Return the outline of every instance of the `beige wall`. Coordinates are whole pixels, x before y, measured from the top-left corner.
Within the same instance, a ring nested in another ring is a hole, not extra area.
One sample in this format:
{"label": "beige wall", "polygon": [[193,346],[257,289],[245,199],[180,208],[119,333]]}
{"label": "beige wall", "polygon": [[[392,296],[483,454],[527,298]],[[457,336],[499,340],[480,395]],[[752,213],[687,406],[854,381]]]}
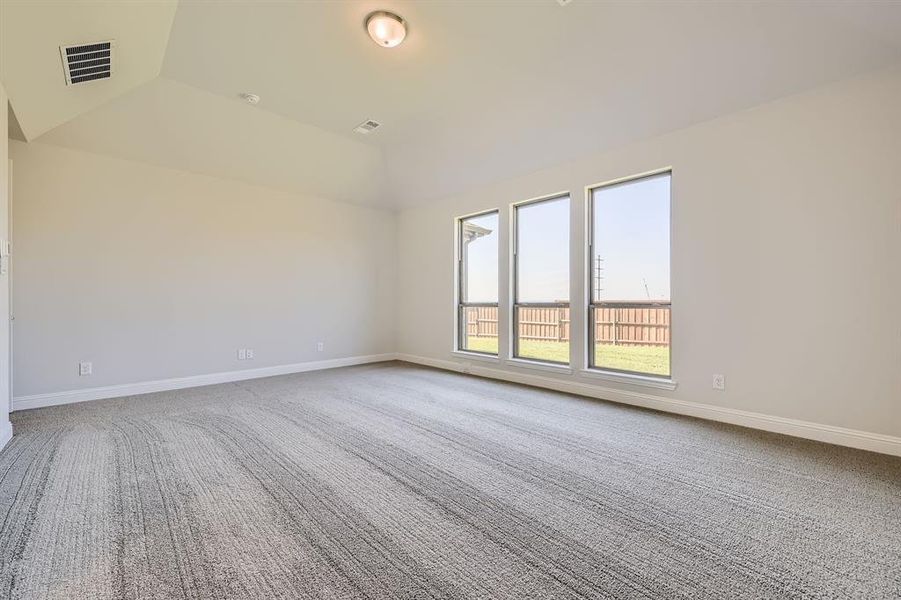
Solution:
{"label": "beige wall", "polygon": [[[395,218],[389,213],[36,143],[13,142],[16,240],[14,362],[15,397],[93,387],[390,352],[394,344]],[[82,360],[93,361],[93,376],[79,377],[76,364]],[[254,348],[255,360],[237,361],[237,348]],[[316,352],[316,342],[325,341],[325,352]]]}
{"label": "beige wall", "polygon": [[[451,354],[454,332],[454,217],[500,207],[502,252],[501,299],[508,297],[507,236],[510,203],[566,189],[573,194],[571,298],[585,297],[584,188],[588,185],[672,165],[673,171],[672,242],[673,374],[679,385],[675,391],[647,390],[583,377],[585,316],[582,310],[573,310],[574,373],[540,372],[541,376],[654,394],[659,396],[901,437],[901,186],[898,181],[901,158],[901,72],[896,69],[820,89],[623,148],[486,187],[421,208],[402,212],[398,223],[398,352],[430,359],[465,362]],[[712,374],[726,374],[726,392],[712,390]],[[502,359],[496,367],[511,374],[528,372]],[[509,310],[501,306],[501,323],[509,323]]]}
{"label": "beige wall", "polygon": [[[9,317],[10,310],[9,287],[9,273],[0,273],[0,449],[4,446],[12,432],[9,420],[10,395],[9,362],[10,356]],[[4,88],[0,83],[0,239],[9,239],[9,146],[7,142],[8,134],[8,97]]]}

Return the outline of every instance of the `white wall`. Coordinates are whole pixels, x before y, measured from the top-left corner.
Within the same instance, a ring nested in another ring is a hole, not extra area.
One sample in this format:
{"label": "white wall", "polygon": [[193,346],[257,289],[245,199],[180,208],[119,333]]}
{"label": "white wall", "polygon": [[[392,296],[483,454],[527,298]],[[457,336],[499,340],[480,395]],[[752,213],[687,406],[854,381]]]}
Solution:
{"label": "white wall", "polygon": [[[9,366],[10,352],[10,324],[9,271],[0,274],[0,450],[8,442],[12,435],[12,427],[9,420],[10,394]],[[8,132],[8,97],[4,88],[0,83],[0,239],[9,239],[9,146],[7,142]]]}
{"label": "white wall", "polygon": [[[507,236],[509,203],[563,190],[572,191],[572,300],[585,297],[584,236],[584,186],[672,165],[673,171],[672,241],[673,375],[679,384],[675,391],[649,390],[656,396],[901,437],[901,134],[901,70],[895,69],[856,80],[839,83],[640,143],[486,187],[400,214],[398,229],[398,352],[434,361],[467,362],[451,354],[454,332],[454,217],[490,208],[501,208],[501,299],[509,297]],[[583,376],[585,314],[573,310],[574,374],[539,373],[543,376],[597,386],[599,381]],[[512,375],[528,372],[502,359],[495,368]],[[713,373],[726,374],[726,392],[712,391]],[[509,309],[501,305],[501,323],[509,323]],[[606,389],[640,389],[604,382]]]}
{"label": "white wall", "polygon": [[[395,217],[390,213],[41,144],[13,142],[16,252],[14,296],[14,395],[18,397],[79,389],[394,351]],[[79,377],[76,365],[81,360],[93,361],[93,376]],[[237,361],[237,348],[254,348],[254,361]],[[325,352],[315,350],[319,339],[325,342]]]}

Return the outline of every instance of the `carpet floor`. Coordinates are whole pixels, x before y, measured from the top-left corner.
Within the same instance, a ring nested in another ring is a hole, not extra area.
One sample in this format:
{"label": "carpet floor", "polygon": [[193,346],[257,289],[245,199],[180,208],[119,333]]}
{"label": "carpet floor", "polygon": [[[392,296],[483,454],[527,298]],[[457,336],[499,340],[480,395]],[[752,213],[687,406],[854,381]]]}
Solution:
{"label": "carpet floor", "polygon": [[660,598],[901,598],[901,459],[398,363],[385,363],[13,413],[16,436],[0,456],[0,598],[144,599],[149,598]]}

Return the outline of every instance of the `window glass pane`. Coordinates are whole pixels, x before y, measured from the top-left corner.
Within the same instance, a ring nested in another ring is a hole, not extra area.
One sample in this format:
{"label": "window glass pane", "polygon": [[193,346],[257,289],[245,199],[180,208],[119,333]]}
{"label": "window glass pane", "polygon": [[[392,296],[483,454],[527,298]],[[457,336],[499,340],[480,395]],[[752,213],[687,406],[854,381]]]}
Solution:
{"label": "window glass pane", "polygon": [[629,308],[609,308],[602,305],[593,307],[592,311],[592,322],[595,328],[594,338],[595,342],[593,366],[604,369],[662,376],[670,376],[670,352],[669,335],[670,309],[668,305],[664,306]]}
{"label": "window glass pane", "polygon": [[593,190],[593,265],[595,273],[592,289],[594,301],[670,301],[670,174],[664,174]]}
{"label": "window glass pane", "polygon": [[[498,348],[497,308],[498,296],[498,235],[499,215],[497,211],[460,220],[458,229],[460,258],[459,271],[458,343],[461,350],[497,354]],[[475,303],[483,305],[470,306]],[[483,306],[488,303],[494,306]]]}
{"label": "window glass pane", "polygon": [[[569,323],[569,256],[570,200],[568,196],[519,206],[515,210],[516,235],[515,312],[515,357],[550,362],[569,363],[570,346]],[[557,306],[524,306],[523,304],[557,304]]]}
{"label": "window glass pane", "polygon": [[494,354],[498,354],[498,308],[494,306],[467,307],[460,307],[461,338],[460,343],[462,350]]}
{"label": "window glass pane", "polygon": [[460,224],[461,271],[460,276],[460,301],[464,303],[498,303],[498,212],[487,214],[462,220]]}
{"label": "window glass pane", "polygon": [[516,208],[517,246],[517,282],[516,303],[553,302],[569,302],[569,255],[570,205],[568,196],[557,199],[520,206]]}
{"label": "window glass pane", "polygon": [[670,376],[670,174],[666,173],[596,189],[592,193],[592,230],[591,297],[596,306],[592,311],[591,325],[594,329],[593,366],[606,369]]}
{"label": "window glass pane", "polygon": [[570,310],[568,306],[552,307],[538,307],[516,306],[517,336],[517,357],[552,362],[569,363],[569,314]]}

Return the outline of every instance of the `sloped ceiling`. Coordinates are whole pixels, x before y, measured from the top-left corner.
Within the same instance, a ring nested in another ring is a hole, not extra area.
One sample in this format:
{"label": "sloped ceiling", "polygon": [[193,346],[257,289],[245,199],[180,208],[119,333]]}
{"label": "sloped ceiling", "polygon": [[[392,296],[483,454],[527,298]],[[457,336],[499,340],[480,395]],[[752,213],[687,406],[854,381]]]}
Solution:
{"label": "sloped ceiling", "polygon": [[[602,2],[575,0],[563,8],[554,0],[462,2],[447,0],[424,2],[349,0],[342,2],[201,2],[182,0],[170,29],[151,45],[142,30],[140,49],[169,41],[159,78],[140,87],[132,86],[89,106],[74,100],[43,117],[27,109],[38,90],[20,90],[3,78],[24,131],[30,137],[55,120],[59,126],[39,140],[337,199],[389,207],[408,206],[709,119],[833,81],[901,61],[901,3],[871,2]],[[21,9],[16,22],[2,27],[30,32],[51,20],[54,34],[39,44],[54,50],[61,43],[101,33],[107,14],[94,12],[91,26],[62,14]],[[364,16],[374,9],[394,10],[410,23],[408,39],[396,49],[377,48],[364,33]],[[383,127],[366,138],[350,132],[356,124],[369,117],[383,122]],[[132,12],[136,22],[152,9],[141,3],[119,3],[116,15]],[[237,95],[248,90],[264,98],[257,108],[241,104]],[[11,72],[25,71],[26,58],[9,58]],[[61,78],[57,56],[52,73]]]}
{"label": "sloped ceiling", "polygon": [[[8,94],[23,135],[29,141],[81,114],[157,77],[160,71],[177,5],[176,0],[157,0],[144,2],[56,0],[3,0],[0,4],[0,77]],[[115,39],[117,44],[114,60],[114,77],[87,85],[66,86],[58,46],[87,43]]]}
{"label": "sloped ceiling", "polygon": [[384,187],[382,154],[379,149],[249,105],[236,99],[227,99],[185,84],[160,77],[111,101],[102,107],[89,112],[41,137],[39,141],[209,175],[235,179],[317,197],[369,205],[378,204]]}
{"label": "sloped ceiling", "polygon": [[10,104],[7,108],[8,116],[8,134],[9,138],[24,142],[27,141],[22,131],[17,118]]}

